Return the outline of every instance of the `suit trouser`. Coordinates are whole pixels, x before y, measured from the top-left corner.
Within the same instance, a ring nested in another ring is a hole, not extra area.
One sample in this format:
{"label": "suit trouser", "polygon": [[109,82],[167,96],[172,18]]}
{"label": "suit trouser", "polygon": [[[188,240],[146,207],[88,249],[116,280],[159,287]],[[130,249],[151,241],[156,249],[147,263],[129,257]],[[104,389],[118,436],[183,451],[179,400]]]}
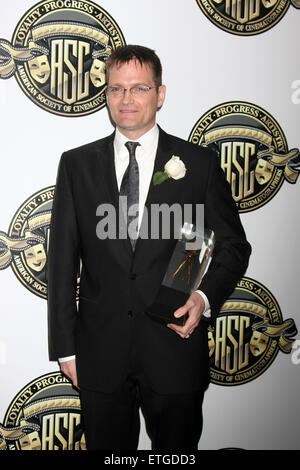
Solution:
{"label": "suit trouser", "polygon": [[157,394],[149,386],[141,369],[138,365],[138,360],[135,349],[133,347],[131,359],[131,368],[125,381],[115,392],[110,394],[81,389],[81,402],[85,434],[88,450],[136,450],[139,442],[140,422],[139,407],[141,407],[145,420],[146,429],[152,443],[152,450],[196,451],[202,430],[202,405],[204,392],[200,390],[195,392],[180,394]]}

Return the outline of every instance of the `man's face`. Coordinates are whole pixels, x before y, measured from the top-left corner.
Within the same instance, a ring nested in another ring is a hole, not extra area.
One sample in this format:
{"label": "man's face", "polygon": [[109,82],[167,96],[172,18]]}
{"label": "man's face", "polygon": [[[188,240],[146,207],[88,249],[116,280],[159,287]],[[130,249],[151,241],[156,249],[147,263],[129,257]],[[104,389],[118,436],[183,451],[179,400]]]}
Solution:
{"label": "man's face", "polygon": [[[133,139],[137,139],[151,129],[155,123],[157,109],[162,106],[165,96],[165,87],[161,85],[158,89],[154,88],[142,96],[132,96],[129,90],[119,96],[112,96],[108,94],[107,99],[107,103],[111,116],[117,127],[126,137]],[[109,72],[108,82],[108,86],[119,86],[127,89],[137,85],[145,85],[151,87],[155,86],[152,69],[146,65],[141,65],[136,61],[132,60],[120,66],[112,66]]]}

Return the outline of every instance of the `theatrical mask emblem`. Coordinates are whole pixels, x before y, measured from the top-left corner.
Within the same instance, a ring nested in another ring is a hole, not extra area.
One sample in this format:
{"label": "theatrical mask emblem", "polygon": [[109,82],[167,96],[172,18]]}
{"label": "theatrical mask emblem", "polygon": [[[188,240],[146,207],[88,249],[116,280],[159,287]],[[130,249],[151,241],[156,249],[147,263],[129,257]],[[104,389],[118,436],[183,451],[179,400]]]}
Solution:
{"label": "theatrical mask emblem", "polygon": [[106,80],[105,75],[105,62],[98,59],[94,59],[90,72],[90,78],[93,84],[96,88],[100,87],[104,85]]}
{"label": "theatrical mask emblem", "polygon": [[234,292],[222,307],[213,327],[209,328],[208,340],[211,374],[211,381],[216,384],[227,386],[236,386],[253,380],[262,374],[273,362],[279,351],[287,354],[291,352],[294,339],[298,331],[292,318],[283,320],[280,308],[276,300],[266,287],[252,279],[244,277],[238,284]]}
{"label": "theatrical mask emblem", "polygon": [[284,181],[295,185],[299,174],[300,166],[299,150],[296,148],[289,150],[285,136],[279,124],[268,112],[254,104],[243,102],[233,102],[223,103],[211,109],[201,117],[195,125],[189,137],[189,141],[195,144],[212,148],[219,156],[220,164],[231,187],[233,198],[237,205],[239,212],[247,212],[255,210],[270,201],[280,189]]}
{"label": "theatrical mask emblem", "polygon": [[33,77],[33,79],[42,84],[46,83],[48,81],[50,74],[50,67],[49,63],[48,58],[46,55],[42,55],[28,61],[28,64],[31,76]]}
{"label": "theatrical mask emblem", "polygon": [[257,331],[254,331],[251,337],[250,342],[250,351],[253,356],[260,356],[266,350],[268,341],[268,336],[264,334]]}
{"label": "theatrical mask emblem", "polygon": [[296,8],[300,8],[300,4],[299,0],[196,0],[198,5],[210,21],[218,27],[229,33],[242,36],[247,36],[256,35],[264,32],[275,26],[283,17],[291,4]]}
{"label": "theatrical mask emblem", "polygon": [[42,243],[38,243],[36,244],[31,247],[24,250],[24,253],[27,264],[31,269],[40,272],[43,270],[46,264],[47,258],[46,252],[43,244]]}
{"label": "theatrical mask emblem", "polygon": [[105,91],[106,87],[105,66],[106,61],[112,51],[125,43],[121,30],[109,14],[98,5],[90,1],[77,2],[69,0],[51,2],[44,0],[33,7],[23,16],[16,28],[11,41],[0,39],[0,78],[7,79],[14,75],[25,94],[36,104],[49,112],[64,116],[79,116],[92,113],[106,106]]}

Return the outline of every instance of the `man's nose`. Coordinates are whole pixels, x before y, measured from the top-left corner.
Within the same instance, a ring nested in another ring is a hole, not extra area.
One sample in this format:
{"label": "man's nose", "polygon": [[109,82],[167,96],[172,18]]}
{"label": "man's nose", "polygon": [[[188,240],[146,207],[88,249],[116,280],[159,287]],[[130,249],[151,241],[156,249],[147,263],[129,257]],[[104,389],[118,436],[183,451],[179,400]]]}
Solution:
{"label": "man's nose", "polygon": [[130,89],[125,89],[123,93],[123,95],[122,100],[124,104],[129,103],[133,101],[133,97],[131,92]]}

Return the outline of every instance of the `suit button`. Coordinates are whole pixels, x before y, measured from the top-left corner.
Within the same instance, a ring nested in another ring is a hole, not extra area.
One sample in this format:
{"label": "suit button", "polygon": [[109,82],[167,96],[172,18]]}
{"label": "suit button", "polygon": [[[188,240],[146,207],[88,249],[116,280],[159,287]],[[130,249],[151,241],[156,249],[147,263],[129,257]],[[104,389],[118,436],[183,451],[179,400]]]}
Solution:
{"label": "suit button", "polygon": [[133,313],[132,310],[129,310],[127,313],[129,317],[133,317]]}
{"label": "suit button", "polygon": [[130,273],[130,280],[135,280],[136,278],[136,273]]}

